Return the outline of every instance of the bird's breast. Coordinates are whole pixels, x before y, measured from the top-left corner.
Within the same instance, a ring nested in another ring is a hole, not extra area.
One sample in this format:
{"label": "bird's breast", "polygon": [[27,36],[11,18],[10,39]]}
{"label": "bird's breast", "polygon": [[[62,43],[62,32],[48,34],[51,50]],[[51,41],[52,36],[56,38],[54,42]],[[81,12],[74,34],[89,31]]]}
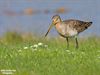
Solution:
{"label": "bird's breast", "polygon": [[56,27],[57,32],[64,36],[66,32],[65,26],[60,23],[58,23],[57,22]]}
{"label": "bird's breast", "polygon": [[61,34],[62,36],[67,37],[72,37],[78,34],[77,30],[69,26],[69,25],[59,23],[57,24],[56,25],[57,32]]}

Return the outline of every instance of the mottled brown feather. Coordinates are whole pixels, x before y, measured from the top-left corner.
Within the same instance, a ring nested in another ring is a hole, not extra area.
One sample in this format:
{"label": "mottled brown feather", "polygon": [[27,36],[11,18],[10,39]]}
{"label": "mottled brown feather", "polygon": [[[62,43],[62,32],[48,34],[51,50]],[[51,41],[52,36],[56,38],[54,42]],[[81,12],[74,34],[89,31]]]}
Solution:
{"label": "mottled brown feather", "polygon": [[72,28],[74,29],[75,28],[78,32],[79,33],[83,31],[89,27],[92,23],[93,22],[84,22],[84,21],[69,19],[71,20],[64,20],[63,22],[67,24],[65,25],[68,25]]}

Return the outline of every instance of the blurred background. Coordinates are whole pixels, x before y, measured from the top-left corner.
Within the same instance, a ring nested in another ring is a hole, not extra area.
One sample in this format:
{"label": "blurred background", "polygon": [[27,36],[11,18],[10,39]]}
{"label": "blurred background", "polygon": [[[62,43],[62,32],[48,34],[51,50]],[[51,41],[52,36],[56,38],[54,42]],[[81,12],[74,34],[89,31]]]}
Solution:
{"label": "blurred background", "polygon": [[[99,10],[100,4],[100,0],[0,0],[0,36],[2,36],[7,32],[16,32],[22,34],[26,34],[39,35],[44,36],[47,31],[48,28],[51,22],[52,15],[59,14],[63,20],[68,19],[77,19],[85,21],[92,21],[93,23],[91,27],[89,27],[89,29],[83,32],[80,36],[88,36],[95,35],[100,36],[100,8]],[[58,35],[55,29],[53,28],[50,33],[49,36],[56,36]]]}

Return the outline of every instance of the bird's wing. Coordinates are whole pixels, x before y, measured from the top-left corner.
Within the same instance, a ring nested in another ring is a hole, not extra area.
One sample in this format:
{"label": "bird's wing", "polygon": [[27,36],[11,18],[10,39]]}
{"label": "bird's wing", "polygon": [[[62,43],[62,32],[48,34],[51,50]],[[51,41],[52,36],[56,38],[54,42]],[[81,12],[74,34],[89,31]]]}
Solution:
{"label": "bird's wing", "polygon": [[67,26],[68,24],[71,28],[75,28],[78,32],[79,33],[83,31],[89,27],[92,23],[93,22],[86,22],[78,20],[66,20],[63,22],[65,22]]}

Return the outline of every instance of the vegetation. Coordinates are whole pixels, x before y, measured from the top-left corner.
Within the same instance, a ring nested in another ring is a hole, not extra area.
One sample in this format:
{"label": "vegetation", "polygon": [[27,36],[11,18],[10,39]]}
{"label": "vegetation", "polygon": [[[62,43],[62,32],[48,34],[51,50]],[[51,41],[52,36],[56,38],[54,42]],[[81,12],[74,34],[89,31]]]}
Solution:
{"label": "vegetation", "polygon": [[[68,49],[66,48],[66,44],[65,40],[59,38],[49,39],[41,39],[35,38],[28,40],[23,39],[20,35],[16,34],[6,34],[8,35],[2,38],[1,37],[0,46],[0,70],[4,69],[5,70],[15,70],[17,71],[12,74],[17,75],[100,75],[100,38],[94,37],[84,38],[80,38],[80,42],[79,40],[80,45],[79,49],[75,49],[74,46],[74,41],[73,39],[70,43],[70,48]],[[1,75],[3,75],[1,71],[0,74]],[[13,39],[12,36],[12,35],[13,35]],[[18,41],[20,42],[17,42]]]}

